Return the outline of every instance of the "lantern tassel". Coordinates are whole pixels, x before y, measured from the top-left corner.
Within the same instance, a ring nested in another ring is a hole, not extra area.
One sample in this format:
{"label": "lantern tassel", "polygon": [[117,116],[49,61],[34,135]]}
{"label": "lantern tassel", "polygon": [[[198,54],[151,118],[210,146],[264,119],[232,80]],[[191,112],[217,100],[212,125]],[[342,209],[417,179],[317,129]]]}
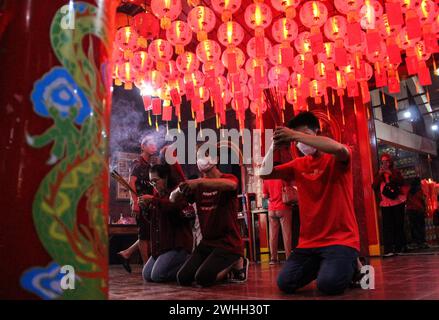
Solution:
{"label": "lantern tassel", "polygon": [[152,126],[151,111],[148,111],[148,121],[150,128]]}
{"label": "lantern tassel", "polygon": [[384,90],[381,91],[382,97],[382,101],[384,105],[386,104],[386,100],[384,92]]}
{"label": "lantern tassel", "polygon": [[155,121],[156,128],[157,133],[159,131],[158,120],[158,116],[156,116],[156,123]]}

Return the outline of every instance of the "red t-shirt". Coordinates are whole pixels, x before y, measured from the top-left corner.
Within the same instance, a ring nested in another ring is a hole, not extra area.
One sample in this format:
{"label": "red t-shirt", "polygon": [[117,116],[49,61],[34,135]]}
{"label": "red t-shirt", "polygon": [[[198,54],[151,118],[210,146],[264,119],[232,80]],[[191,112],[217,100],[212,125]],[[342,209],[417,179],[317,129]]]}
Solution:
{"label": "red t-shirt", "polygon": [[270,179],[264,181],[263,186],[263,194],[269,197],[269,201],[268,208],[269,211],[289,210],[292,208],[285,204],[282,200],[282,189],[284,184],[283,180],[279,179]]}
{"label": "red t-shirt", "polygon": [[307,156],[296,159],[288,163],[275,167],[274,171],[287,180],[295,180],[298,191],[298,196],[300,216],[300,232],[298,248],[314,248],[335,245],[344,245],[360,250],[358,225],[356,220],[353,202],[353,189],[352,166],[351,161],[344,163],[337,161],[333,155],[323,153],[317,157]]}
{"label": "red t-shirt", "polygon": [[[195,195],[195,199],[202,237],[201,243],[208,246],[217,247],[241,255],[243,254],[243,247],[238,218],[238,206],[237,191],[228,191],[206,190],[202,188],[198,188]],[[223,174],[220,178],[232,180],[238,184],[238,179],[234,176],[230,174]]]}

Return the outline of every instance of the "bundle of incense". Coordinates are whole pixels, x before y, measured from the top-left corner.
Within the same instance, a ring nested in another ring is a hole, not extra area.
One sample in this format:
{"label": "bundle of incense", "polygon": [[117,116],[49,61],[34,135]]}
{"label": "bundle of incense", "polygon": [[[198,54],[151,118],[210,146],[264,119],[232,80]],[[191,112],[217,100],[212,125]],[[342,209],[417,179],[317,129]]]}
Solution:
{"label": "bundle of incense", "polygon": [[266,102],[267,102],[268,106],[268,110],[270,113],[274,121],[276,126],[281,126],[283,125],[281,117],[281,112],[282,96],[278,89],[275,87],[270,87],[272,88],[267,88],[263,90]]}
{"label": "bundle of incense", "polygon": [[137,196],[137,193],[129,184],[116,170],[112,170],[110,173],[111,177],[113,178],[119,183],[130,191]]}

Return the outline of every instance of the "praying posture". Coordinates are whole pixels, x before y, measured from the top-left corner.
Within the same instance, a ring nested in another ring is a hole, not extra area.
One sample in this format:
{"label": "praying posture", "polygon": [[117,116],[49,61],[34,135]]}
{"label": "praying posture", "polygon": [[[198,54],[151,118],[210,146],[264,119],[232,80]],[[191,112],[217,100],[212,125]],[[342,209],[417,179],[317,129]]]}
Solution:
{"label": "praying posture", "polygon": [[220,280],[230,280],[234,282],[242,282],[247,280],[248,260],[243,257],[243,245],[238,221],[237,200],[238,181],[236,177],[230,174],[224,174],[217,168],[215,159],[198,152],[197,157],[197,165],[204,178],[189,180],[179,185],[179,189],[172,193],[170,199],[176,202],[180,197],[184,198],[189,202],[195,203],[201,230],[202,239],[186,262],[177,274],[177,280],[180,285],[185,286],[191,285],[194,281],[199,285],[205,287],[210,286]]}
{"label": "praying posture", "polygon": [[149,172],[150,182],[154,187],[154,195],[144,195],[139,197],[139,206],[145,209],[144,212],[146,220],[150,223],[151,251],[151,256],[143,268],[143,277],[146,281],[153,282],[160,282],[175,281],[177,272],[181,267],[191,252],[193,241],[190,220],[185,217],[182,210],[183,206],[169,201],[169,194],[177,185],[171,174],[171,167],[166,164],[160,164],[152,167]]}
{"label": "praying posture", "polygon": [[286,293],[291,293],[317,279],[317,289],[326,294],[340,294],[350,285],[357,270],[357,261],[360,247],[358,226],[355,216],[353,201],[353,185],[351,152],[348,147],[332,139],[320,135],[319,121],[312,112],[304,112],[299,114],[289,122],[288,127],[280,127],[276,128],[273,139],[273,143],[263,162],[273,161],[273,150],[285,147],[295,147],[304,155],[286,163],[274,167],[271,173],[265,172],[260,176],[264,179],[273,179],[294,180],[297,185],[301,224],[300,229],[299,244],[290,256],[279,274],[277,283],[279,288]]}

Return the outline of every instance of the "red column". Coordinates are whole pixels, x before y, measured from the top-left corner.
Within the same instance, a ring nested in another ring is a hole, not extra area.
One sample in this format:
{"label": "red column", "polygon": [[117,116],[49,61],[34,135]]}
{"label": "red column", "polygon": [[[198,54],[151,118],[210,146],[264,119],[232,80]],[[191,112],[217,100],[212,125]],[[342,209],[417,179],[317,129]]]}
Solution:
{"label": "red column", "polygon": [[371,148],[374,146],[375,142],[374,136],[375,134],[374,130],[369,130],[369,121],[370,115],[367,110],[368,106],[363,104],[360,97],[355,99],[357,107],[356,118],[357,125],[358,143],[361,165],[361,178],[363,189],[363,201],[368,242],[368,253],[373,256],[380,254],[380,245],[378,227],[378,220],[375,196],[372,188],[373,178],[374,173],[373,168],[373,153]]}
{"label": "red column", "polygon": [[[112,42],[113,17],[116,11],[113,0],[73,2],[76,6],[68,8],[69,2],[64,0],[6,0],[0,28],[0,82],[2,86],[0,93],[0,174],[2,181],[0,204],[2,215],[0,237],[2,269],[1,273],[1,298],[40,298],[44,299],[65,298],[105,298],[107,294],[107,215],[108,186],[107,144],[110,104],[110,75],[111,67],[108,63],[109,46]],[[73,268],[62,269],[66,264]]]}

